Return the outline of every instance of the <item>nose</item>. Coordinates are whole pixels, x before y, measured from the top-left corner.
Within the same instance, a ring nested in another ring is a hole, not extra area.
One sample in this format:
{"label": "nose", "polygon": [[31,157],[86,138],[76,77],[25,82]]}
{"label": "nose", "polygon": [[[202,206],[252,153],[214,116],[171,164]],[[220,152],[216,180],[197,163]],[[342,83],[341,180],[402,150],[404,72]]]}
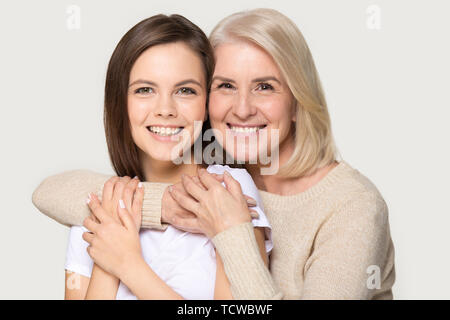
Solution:
{"label": "nose", "polygon": [[232,110],[234,115],[243,120],[247,119],[252,116],[256,114],[256,108],[253,104],[251,98],[247,92],[240,92],[236,97],[236,101],[234,101]]}
{"label": "nose", "polygon": [[158,117],[168,118],[173,117],[177,117],[177,109],[175,103],[171,97],[172,96],[166,96],[160,98],[156,105],[156,107],[154,111],[154,115]]}

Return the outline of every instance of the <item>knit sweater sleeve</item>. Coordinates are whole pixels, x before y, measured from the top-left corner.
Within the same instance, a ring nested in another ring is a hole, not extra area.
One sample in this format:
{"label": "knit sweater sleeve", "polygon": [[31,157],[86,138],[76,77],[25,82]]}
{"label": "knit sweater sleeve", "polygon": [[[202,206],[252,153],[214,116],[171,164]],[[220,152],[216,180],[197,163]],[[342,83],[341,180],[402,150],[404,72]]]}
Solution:
{"label": "knit sweater sleeve", "polygon": [[371,192],[358,194],[358,199],[353,198],[345,203],[330,216],[317,231],[312,252],[307,261],[303,270],[304,276],[302,299],[392,299],[392,293],[391,289],[395,276],[393,260],[394,251],[389,229],[387,206],[382,197]]}
{"label": "knit sweater sleeve", "polygon": [[237,300],[274,300],[281,299],[283,295],[276,286],[268,269],[265,265],[261,257],[256,240],[252,223],[248,222],[230,228],[218,234],[211,239],[219,253],[223,262],[226,274],[230,282],[232,294],[233,298]]}
{"label": "knit sweater sleeve", "polygon": [[[89,170],[73,170],[54,175],[44,179],[34,191],[32,195],[32,202],[38,210],[49,217],[66,226],[77,225],[82,225],[84,219],[90,215],[90,211],[85,201],[89,192],[94,192],[101,199],[102,192],[104,183],[112,176],[94,172]],[[143,182],[144,190],[144,197],[142,213],[142,228],[165,230],[168,224],[161,224],[161,201],[165,188],[170,184],[162,183],[157,183]]]}

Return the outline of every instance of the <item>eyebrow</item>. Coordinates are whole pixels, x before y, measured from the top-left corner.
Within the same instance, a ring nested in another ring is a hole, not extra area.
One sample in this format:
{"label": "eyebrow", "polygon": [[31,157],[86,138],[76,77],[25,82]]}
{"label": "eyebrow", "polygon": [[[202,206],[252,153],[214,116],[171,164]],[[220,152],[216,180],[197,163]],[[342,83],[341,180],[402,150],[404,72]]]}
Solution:
{"label": "eyebrow", "polygon": [[[128,87],[130,87],[136,84],[146,84],[157,87],[159,86],[154,82],[147,80],[139,79],[130,83]],[[201,83],[196,80],[192,79],[186,79],[175,84],[176,87],[190,83],[196,84],[201,87],[202,87]]]}
{"label": "eyebrow", "polygon": [[[262,77],[253,79],[252,82],[265,82],[271,80],[272,80],[280,84],[282,83],[275,77],[271,76],[265,76],[267,77]],[[212,79],[213,81],[218,80],[222,80],[220,81],[235,83],[235,81],[231,79],[224,77],[220,76],[216,76]]]}

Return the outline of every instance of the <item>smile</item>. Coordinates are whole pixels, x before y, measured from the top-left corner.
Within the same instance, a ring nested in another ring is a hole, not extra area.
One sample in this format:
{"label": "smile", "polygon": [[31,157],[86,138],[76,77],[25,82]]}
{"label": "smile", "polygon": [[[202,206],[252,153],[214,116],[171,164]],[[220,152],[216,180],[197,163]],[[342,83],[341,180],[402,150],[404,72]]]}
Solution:
{"label": "smile", "polygon": [[173,136],[178,134],[182,131],[184,127],[171,127],[153,126],[148,126],[147,129],[151,132],[157,135],[162,136]]}
{"label": "smile", "polygon": [[233,132],[235,133],[242,134],[250,134],[255,133],[262,129],[263,129],[268,125],[264,125],[244,126],[237,126],[227,123],[228,128]]}

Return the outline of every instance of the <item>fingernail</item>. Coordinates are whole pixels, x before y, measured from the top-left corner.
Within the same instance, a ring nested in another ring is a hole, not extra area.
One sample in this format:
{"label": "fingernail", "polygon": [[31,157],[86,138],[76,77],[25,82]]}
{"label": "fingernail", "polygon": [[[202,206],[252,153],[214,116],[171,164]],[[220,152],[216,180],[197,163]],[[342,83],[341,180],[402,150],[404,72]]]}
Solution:
{"label": "fingernail", "polygon": [[120,199],[119,202],[120,207],[123,209],[125,209],[125,207],[124,203],[122,199]]}
{"label": "fingernail", "polygon": [[169,186],[168,188],[169,192],[172,192],[172,186]]}
{"label": "fingernail", "polygon": [[138,176],[136,176],[132,179],[138,179]]}
{"label": "fingernail", "polygon": [[247,203],[251,205],[255,205],[256,207],[257,203],[256,200],[252,199],[247,199]]}
{"label": "fingernail", "polygon": [[139,182],[138,184],[138,188],[142,188],[142,182]]}
{"label": "fingernail", "polygon": [[92,199],[87,198],[86,200],[86,204],[89,204],[91,200]]}

